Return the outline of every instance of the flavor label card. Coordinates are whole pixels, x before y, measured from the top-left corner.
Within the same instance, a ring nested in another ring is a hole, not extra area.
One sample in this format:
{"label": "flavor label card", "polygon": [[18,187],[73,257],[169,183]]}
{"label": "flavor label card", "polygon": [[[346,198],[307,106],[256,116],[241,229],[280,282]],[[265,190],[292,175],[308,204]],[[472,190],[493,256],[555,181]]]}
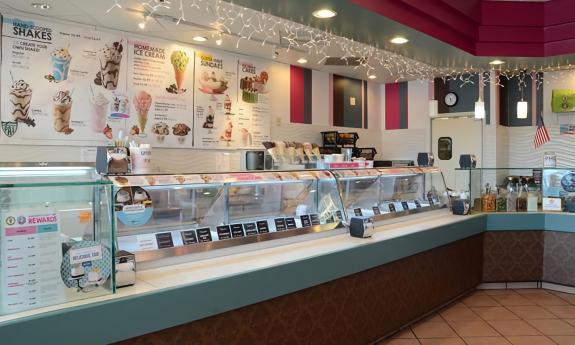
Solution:
{"label": "flavor label card", "polygon": [[310,217],[312,225],[321,225],[320,219],[318,214],[310,214]]}
{"label": "flavor label card", "polygon": [[393,213],[396,212],[396,209],[394,204],[390,203],[388,205],[389,211]]}
{"label": "flavor label card", "polygon": [[286,222],[284,218],[276,218],[274,220],[276,231],[283,231],[287,229],[286,224]]}
{"label": "flavor label card", "polygon": [[372,209],[374,213],[374,215],[380,215],[381,213],[380,209],[378,208],[380,207],[375,206],[373,207],[372,208]]}
{"label": "flavor label card", "polygon": [[229,227],[231,228],[232,236],[234,238],[244,237],[244,232],[243,225],[241,224],[233,224]]}
{"label": "flavor label card", "polygon": [[341,220],[339,221],[343,220],[343,216],[341,211],[339,210],[337,211],[336,212],[337,220]]}
{"label": "flavor label card", "polygon": [[355,208],[354,211],[354,215],[359,217],[362,216],[362,209],[360,208]]}
{"label": "flavor label card", "polygon": [[409,206],[407,202],[405,201],[401,202],[401,203],[403,210],[409,210]]}
{"label": "flavor label card", "polygon": [[200,243],[209,242],[213,241],[212,240],[211,231],[209,227],[205,227],[207,228],[200,228],[196,230],[197,236]]}
{"label": "flavor label card", "polygon": [[172,235],[169,231],[165,233],[159,233],[155,235],[157,243],[158,249],[175,247],[174,246]]}
{"label": "flavor label card", "polygon": [[326,221],[326,223],[334,223],[335,221],[334,217],[332,214]]}
{"label": "flavor label card", "polygon": [[417,200],[414,201],[416,208],[421,208],[421,203]]}
{"label": "flavor label card", "polygon": [[269,226],[267,220],[261,220],[256,222],[257,226],[258,233],[262,234],[265,233],[269,233]]}
{"label": "flavor label card", "polygon": [[297,229],[297,226],[294,218],[292,217],[288,218],[285,218],[285,223],[288,230],[295,229]]}
{"label": "flavor label card", "polygon": [[432,197],[428,197],[428,201],[430,206],[434,206],[434,201]]}
{"label": "flavor label card", "polygon": [[218,239],[221,240],[231,239],[231,233],[230,226],[228,225],[224,225],[222,226],[218,226],[217,229]]}
{"label": "flavor label card", "polygon": [[183,231],[181,232],[182,240],[183,244],[186,245],[196,244],[198,242],[195,230],[186,230],[188,231]]}
{"label": "flavor label card", "polygon": [[309,215],[304,215],[300,216],[302,227],[310,227],[311,225],[311,221]]}
{"label": "flavor label card", "polygon": [[259,234],[258,233],[255,223],[244,223],[243,226],[245,231],[245,235],[247,236],[251,236]]}

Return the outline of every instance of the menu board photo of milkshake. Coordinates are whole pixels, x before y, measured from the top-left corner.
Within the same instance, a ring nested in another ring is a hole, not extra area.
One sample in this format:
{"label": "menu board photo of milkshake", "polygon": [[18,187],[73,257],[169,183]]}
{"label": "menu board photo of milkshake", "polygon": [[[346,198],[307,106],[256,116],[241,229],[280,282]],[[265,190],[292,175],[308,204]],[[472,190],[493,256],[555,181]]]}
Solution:
{"label": "menu board photo of milkshake", "polygon": [[270,140],[271,116],[270,95],[271,83],[269,63],[253,60],[254,61],[239,60],[238,65],[239,90],[238,97],[238,111],[237,122],[241,148],[258,148],[262,147],[262,143]]}
{"label": "menu board photo of milkshake", "polygon": [[156,147],[192,147],[193,143],[192,133],[193,121],[193,94],[191,90],[193,86],[193,70],[194,52],[191,48],[179,45],[145,40],[130,40],[129,44],[130,54],[130,66],[128,87],[131,95],[129,99],[134,115],[127,127],[129,134],[137,141],[144,141]]}
{"label": "menu board photo of milkshake", "polygon": [[237,60],[228,55],[205,52],[196,52],[195,91],[195,105],[194,114],[195,118],[194,137],[194,144],[195,148],[212,149],[238,148],[240,144],[236,134],[237,118],[237,93]]}
{"label": "menu board photo of milkshake", "polygon": [[92,144],[106,144],[112,137],[112,131],[122,129],[125,124],[114,119],[110,105],[114,97],[114,91],[126,89],[125,73],[120,70],[123,53],[123,37],[89,29],[18,18],[4,18],[2,36],[2,75],[0,100],[2,104],[0,115],[2,126],[1,143],[11,143],[61,145],[73,144],[82,145],[88,142]]}

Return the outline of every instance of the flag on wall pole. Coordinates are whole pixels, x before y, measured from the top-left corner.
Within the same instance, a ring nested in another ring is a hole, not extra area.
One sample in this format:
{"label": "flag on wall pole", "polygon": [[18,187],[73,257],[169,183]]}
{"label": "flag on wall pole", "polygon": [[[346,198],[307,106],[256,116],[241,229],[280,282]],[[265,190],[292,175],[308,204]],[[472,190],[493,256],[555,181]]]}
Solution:
{"label": "flag on wall pole", "polygon": [[534,140],[534,147],[537,148],[548,142],[550,142],[550,138],[547,130],[544,123],[543,118],[541,114],[540,113],[537,117],[537,128]]}

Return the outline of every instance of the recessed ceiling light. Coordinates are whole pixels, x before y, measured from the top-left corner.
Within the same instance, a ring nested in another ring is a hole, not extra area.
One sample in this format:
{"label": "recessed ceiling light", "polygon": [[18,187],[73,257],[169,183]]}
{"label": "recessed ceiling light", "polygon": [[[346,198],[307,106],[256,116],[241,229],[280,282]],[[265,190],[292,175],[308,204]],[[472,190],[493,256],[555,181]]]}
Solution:
{"label": "recessed ceiling light", "polygon": [[371,74],[373,75],[369,75],[368,78],[371,79],[376,79],[377,77],[378,76]]}
{"label": "recessed ceiling light", "polygon": [[39,9],[46,10],[51,8],[51,5],[47,3],[32,3],[31,6],[36,9]]}
{"label": "recessed ceiling light", "polygon": [[191,39],[193,39],[193,41],[200,42],[206,42],[208,39],[206,37],[202,36],[195,36]]}
{"label": "recessed ceiling light", "polygon": [[390,42],[394,44],[404,44],[408,42],[409,42],[409,40],[403,37],[398,36],[391,39]]}
{"label": "recessed ceiling light", "polygon": [[296,61],[301,64],[306,64],[308,62],[307,59],[303,58],[301,58]]}
{"label": "recessed ceiling light", "polygon": [[494,60],[488,63],[491,65],[500,65],[505,63],[504,61],[496,59],[497,60]]}
{"label": "recessed ceiling light", "polygon": [[312,15],[317,18],[324,19],[335,17],[337,14],[337,12],[333,11],[334,10],[322,8],[312,12]]}
{"label": "recessed ceiling light", "polygon": [[146,22],[145,21],[141,21],[143,22],[138,23],[138,27],[142,30],[144,30],[146,26]]}

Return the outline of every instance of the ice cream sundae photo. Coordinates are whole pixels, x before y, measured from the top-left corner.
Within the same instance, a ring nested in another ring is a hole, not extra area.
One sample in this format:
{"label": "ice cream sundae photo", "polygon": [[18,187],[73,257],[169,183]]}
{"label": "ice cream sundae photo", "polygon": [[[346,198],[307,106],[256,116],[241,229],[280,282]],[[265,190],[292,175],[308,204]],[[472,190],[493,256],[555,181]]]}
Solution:
{"label": "ice cream sundae photo", "polygon": [[205,121],[202,128],[211,129],[215,128],[214,125],[214,111],[212,107],[210,106],[208,106],[207,115]]}
{"label": "ice cream sundae photo", "polygon": [[110,104],[110,112],[114,118],[128,118],[129,112],[130,112],[129,101],[128,97],[122,93],[117,93],[115,90],[112,94],[112,101]]}
{"label": "ice cream sundae photo", "polygon": [[223,76],[217,77],[215,72],[207,73],[209,72],[205,71],[200,75],[198,82],[200,86],[199,90],[204,93],[209,94],[223,94],[227,90],[228,86],[228,82]]}
{"label": "ice cream sundae photo", "polygon": [[223,105],[226,115],[231,115],[232,103],[231,99],[228,94],[226,94],[225,99]]}
{"label": "ice cream sundae photo", "polygon": [[95,78],[94,83],[108,90],[114,90],[117,88],[120,69],[120,65],[122,58],[123,47],[121,41],[115,42],[111,45],[106,44],[98,53],[99,65],[100,69]]}
{"label": "ice cream sundae photo", "polygon": [[148,118],[148,113],[152,103],[152,96],[148,93],[142,90],[135,95],[133,99],[134,107],[138,115],[138,123],[140,131],[140,134],[144,134]]}
{"label": "ice cream sundae photo", "polygon": [[55,131],[61,133],[68,135],[74,131],[70,126],[71,111],[72,105],[72,100],[70,91],[58,91],[53,98],[53,126]]}
{"label": "ice cream sundae photo", "polygon": [[174,70],[175,78],[175,84],[170,85],[166,90],[167,92],[177,94],[186,92],[186,89],[183,88],[184,82],[185,73],[189,62],[189,58],[185,51],[178,50],[173,52],[170,57],[171,62]]}
{"label": "ice cream sundae photo", "polygon": [[64,81],[68,79],[69,70],[72,57],[69,52],[68,48],[59,48],[51,51],[52,74],[45,76],[50,81],[59,82]]}
{"label": "ice cream sundae photo", "polygon": [[162,122],[158,122],[153,125],[152,130],[152,134],[156,134],[158,142],[160,143],[164,142],[165,136],[169,135],[169,127],[166,123]]}
{"label": "ice cream sundae photo", "polygon": [[11,104],[11,113],[12,117],[15,122],[21,122],[33,127],[35,126],[35,121],[29,117],[29,113],[32,95],[32,90],[29,84],[23,80],[18,80],[13,82],[10,88],[9,97],[9,101]]}
{"label": "ice cream sundae photo", "polygon": [[190,127],[183,123],[178,123],[172,127],[172,131],[174,135],[178,137],[178,142],[181,144],[185,142],[186,138],[186,137],[191,130],[191,128]]}
{"label": "ice cream sundae photo", "polygon": [[233,139],[232,138],[233,125],[231,121],[228,121],[224,130],[221,136],[220,135],[220,140],[229,142]]}

